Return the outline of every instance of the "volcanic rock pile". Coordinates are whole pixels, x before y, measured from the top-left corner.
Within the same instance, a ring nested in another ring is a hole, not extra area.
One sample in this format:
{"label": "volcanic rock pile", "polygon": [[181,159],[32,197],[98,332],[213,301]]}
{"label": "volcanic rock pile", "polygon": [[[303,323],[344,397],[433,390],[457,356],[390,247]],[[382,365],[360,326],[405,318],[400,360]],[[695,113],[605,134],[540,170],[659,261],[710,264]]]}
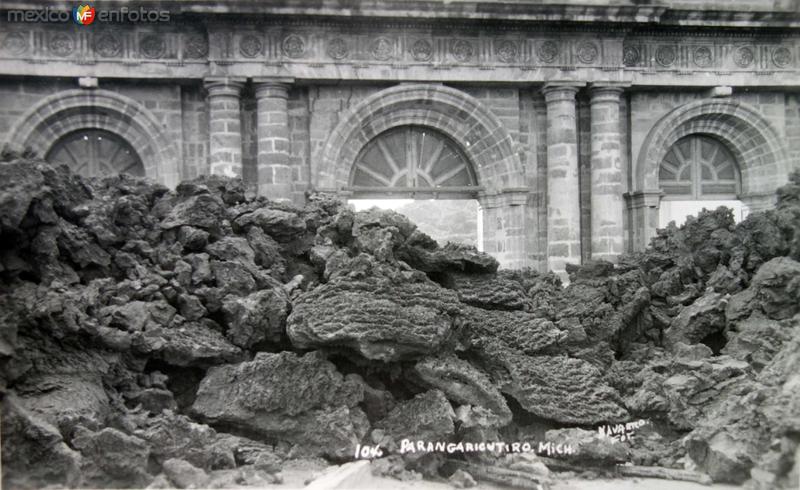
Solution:
{"label": "volcanic rock pile", "polygon": [[[788,487],[796,480],[800,417],[800,173],[779,192],[777,209],[752,215],[736,226],[728,209],[705,212],[681,226],[661,230],[646,252],[626,256],[616,265],[597,261],[571,269],[567,288],[553,274],[500,270],[495,259],[466,246],[440,246],[400,214],[376,210],[357,212],[326,196],[311,196],[305,208],[246,197],[240,181],[212,176],[182,183],[174,190],[125,176],[90,181],[41,162],[14,158],[0,164],[0,362],[3,483],[12,489],[53,485],[106,487],[225,487],[276,483],[287,459],[323,457],[336,464],[354,459],[357,444],[380,445],[387,457],[375,464],[384,474],[464,481],[484,479],[519,485],[552,479],[549,468],[616,473],[619,462],[704,473],[716,481],[747,482],[754,488]],[[397,454],[403,439],[446,442],[559,441],[578,450],[564,458],[517,454]],[[616,443],[598,436],[598,426],[647,419],[631,440]]]}

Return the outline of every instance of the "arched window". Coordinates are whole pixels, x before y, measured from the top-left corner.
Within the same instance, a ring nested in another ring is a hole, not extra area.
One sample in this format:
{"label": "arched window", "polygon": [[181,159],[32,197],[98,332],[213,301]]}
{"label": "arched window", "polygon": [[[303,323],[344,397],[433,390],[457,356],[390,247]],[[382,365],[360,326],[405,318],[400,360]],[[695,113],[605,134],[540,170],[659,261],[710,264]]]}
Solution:
{"label": "arched window", "polygon": [[46,160],[52,164],[65,164],[74,172],[86,177],[94,177],[120,174],[124,173],[135,176],[145,176],[145,169],[138,154],[128,142],[111,132],[97,129],[85,129],[72,132],[59,139],[52,147],[46,156]]}
{"label": "arched window", "polygon": [[732,154],[724,145],[714,138],[703,135],[690,135],[679,140],[673,145],[664,157],[659,169],[659,180],[666,199],[721,200],[736,199],[740,189],[740,180],[738,167]]}
{"label": "arched window", "polygon": [[659,210],[660,227],[674,220],[679,226],[689,215],[697,215],[703,208],[714,209],[720,206],[725,206],[733,209],[735,221],[739,221],[747,215],[748,210],[738,198],[741,188],[741,180],[738,165],[732,153],[720,142],[715,138],[699,134],[693,134],[680,139],[667,151],[659,167],[659,183],[664,195]]}
{"label": "arched window", "polygon": [[359,194],[384,191],[398,191],[413,194],[415,190],[468,192],[477,185],[477,180],[468,160],[457,144],[447,136],[435,130],[420,126],[404,126],[386,131],[373,138],[359,153],[352,168],[350,178],[351,189]]}
{"label": "arched window", "polygon": [[476,176],[469,160],[456,142],[443,133],[425,126],[407,125],[388,130],[371,139],[358,154],[351,170],[348,190],[354,194],[349,201],[358,210],[376,207],[395,210],[413,219],[419,228],[444,245],[450,241],[465,244],[477,245],[480,250],[483,246],[482,211],[475,199],[479,189]]}

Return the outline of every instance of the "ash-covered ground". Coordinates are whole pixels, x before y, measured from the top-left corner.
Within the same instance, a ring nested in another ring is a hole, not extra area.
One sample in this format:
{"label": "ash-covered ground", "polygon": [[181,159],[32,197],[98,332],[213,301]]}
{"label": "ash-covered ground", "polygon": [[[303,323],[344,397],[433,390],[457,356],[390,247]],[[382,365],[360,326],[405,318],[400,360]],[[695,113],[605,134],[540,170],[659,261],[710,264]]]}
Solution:
{"label": "ash-covered ground", "polygon": [[[175,190],[124,176],[90,181],[38,161],[14,158],[0,164],[0,361],[2,385],[2,473],[4,488],[77,487],[225,488],[279,483],[283,468],[352,462],[359,444],[383,454],[369,466],[380,475],[472,486],[474,479],[533,489],[557,481],[565,470],[570,476],[651,475],[699,481],[742,483],[757,489],[793,488],[798,480],[800,417],[800,173],[779,191],[777,209],[753,214],[736,226],[728,210],[707,211],[679,228],[663,229],[646,252],[623,257],[617,266],[597,261],[571,269],[568,288],[552,274],[500,270],[494,258],[464,246],[440,246],[397,212],[375,210],[356,213],[340,202],[315,195],[304,208],[246,197],[241,182],[212,176],[182,183]],[[532,443],[532,452],[476,450],[487,442]],[[416,441],[463,449],[424,451]]]}

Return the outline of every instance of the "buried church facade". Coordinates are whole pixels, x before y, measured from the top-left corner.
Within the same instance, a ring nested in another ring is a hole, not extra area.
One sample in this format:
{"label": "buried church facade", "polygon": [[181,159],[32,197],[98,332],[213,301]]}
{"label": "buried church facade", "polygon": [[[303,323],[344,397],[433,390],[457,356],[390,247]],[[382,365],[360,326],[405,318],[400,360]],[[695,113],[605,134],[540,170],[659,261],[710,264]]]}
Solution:
{"label": "buried church facade", "polygon": [[[42,8],[24,2],[0,8],[0,145],[13,150],[31,149],[53,163],[65,163],[84,176],[123,173],[149,177],[168,186],[205,174],[241,176],[252,193],[302,204],[309,192],[331,192],[347,198],[477,199],[480,204],[483,247],[506,267],[564,271],[566,264],[597,258],[614,261],[620,253],[643,249],[657,228],[700,208],[726,204],[740,216],[772,205],[775,191],[800,164],[800,2],[707,1],[694,8],[692,2],[616,0],[608,3],[569,0],[552,7],[534,1],[462,2],[353,1],[201,2],[175,0],[158,3],[170,16],[157,22],[15,22],[13,12]],[[71,5],[56,1],[47,8],[67,10]]]}

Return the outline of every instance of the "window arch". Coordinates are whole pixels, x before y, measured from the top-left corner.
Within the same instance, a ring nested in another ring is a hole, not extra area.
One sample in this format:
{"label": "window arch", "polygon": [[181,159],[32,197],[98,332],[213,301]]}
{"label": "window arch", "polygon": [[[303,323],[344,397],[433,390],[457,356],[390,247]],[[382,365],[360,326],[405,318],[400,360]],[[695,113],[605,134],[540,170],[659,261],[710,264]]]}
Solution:
{"label": "window arch", "polygon": [[127,174],[141,177],[145,175],[144,166],[138,154],[129,143],[119,136],[109,131],[98,129],[82,129],[67,134],[60,138],[51,148],[47,154],[45,159],[52,164],[65,164],[74,172],[87,177],[96,177],[120,174]]}
{"label": "window arch", "polygon": [[11,150],[19,151],[30,149],[50,149],[63,137],[76,131],[91,129],[105,130],[119,136],[136,148],[136,153],[143,163],[145,175],[173,188],[180,181],[180,151],[176,139],[169,137],[170,128],[164,126],[154,114],[137,101],[115,92],[99,89],[94,90],[77,89],[57,92],[41,100],[27,111],[9,132],[3,135]]}
{"label": "window arch", "polygon": [[700,134],[694,134],[684,137],[675,142],[664,155],[659,168],[659,183],[666,200],[728,200],[737,199],[741,188],[741,179],[738,165],[735,158],[729,149],[715,138]]}
{"label": "window arch", "polygon": [[458,144],[446,135],[429,127],[413,125],[406,125],[387,130],[370,140],[358,154],[353,164],[349,180],[352,191],[362,194],[387,190],[411,193],[418,191],[430,191],[445,192],[453,194],[468,193],[477,186],[477,178],[468,159]]}

